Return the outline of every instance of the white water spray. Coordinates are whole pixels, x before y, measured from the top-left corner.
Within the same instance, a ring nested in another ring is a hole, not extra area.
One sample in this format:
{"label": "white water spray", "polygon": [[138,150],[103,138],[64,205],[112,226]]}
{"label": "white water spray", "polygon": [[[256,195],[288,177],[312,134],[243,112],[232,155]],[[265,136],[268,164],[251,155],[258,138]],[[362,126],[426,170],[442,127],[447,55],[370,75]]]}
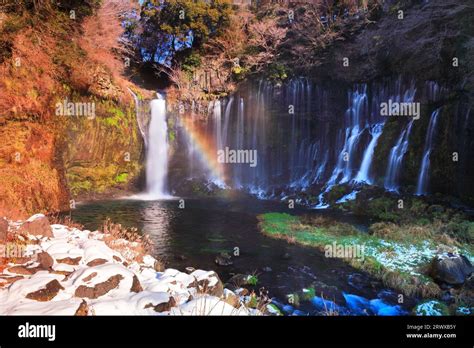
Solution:
{"label": "white water spray", "polygon": [[166,184],[168,165],[168,148],[167,133],[166,110],[166,102],[164,98],[158,94],[158,99],[152,100],[150,104],[151,112],[151,117],[148,134],[149,136],[147,153],[146,186],[147,195],[151,198],[156,199],[165,198],[169,197],[166,188]]}

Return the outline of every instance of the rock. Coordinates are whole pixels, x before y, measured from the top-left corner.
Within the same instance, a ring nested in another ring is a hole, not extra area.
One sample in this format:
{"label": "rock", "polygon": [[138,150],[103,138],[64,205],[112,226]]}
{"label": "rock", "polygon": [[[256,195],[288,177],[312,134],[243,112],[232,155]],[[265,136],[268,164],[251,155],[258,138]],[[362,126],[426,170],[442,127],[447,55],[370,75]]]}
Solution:
{"label": "rock", "polygon": [[212,271],[207,272],[200,270],[198,270],[190,274],[196,278],[197,285],[197,289],[199,293],[203,293],[214,296],[219,297],[223,297],[224,287],[222,282],[216,273]]}
{"label": "rock", "polygon": [[61,285],[58,280],[55,279],[46,284],[45,288],[36,291],[31,293],[26,294],[26,298],[42,302],[49,301],[57,295],[60,290],[64,290],[64,289]]}
{"label": "rock", "polygon": [[84,300],[82,300],[82,301],[75,313],[75,316],[87,316],[89,312],[89,308],[87,302]]}
{"label": "rock", "polygon": [[468,276],[473,272],[473,268],[468,259],[464,256],[451,253],[444,253],[434,257],[429,267],[428,274],[436,281],[453,285],[459,285],[463,284]]}
{"label": "rock", "polygon": [[133,292],[137,293],[143,291],[143,289],[137,276],[135,274],[133,277],[132,285],[130,291]]}
{"label": "rock", "polygon": [[272,272],[272,268],[270,267],[264,267],[261,269],[265,272]]}
{"label": "rock", "polygon": [[84,282],[88,282],[93,279],[93,278],[97,276],[98,273],[96,272],[94,272],[90,274],[81,280]]}
{"label": "rock", "polygon": [[100,258],[98,258],[88,262],[87,265],[87,266],[92,267],[104,264],[108,262],[108,260]]}
{"label": "rock", "polygon": [[233,290],[240,288],[245,285],[248,285],[248,277],[247,275],[239,274],[235,274],[228,280],[226,284],[226,288]]}
{"label": "rock", "polygon": [[35,274],[38,270],[39,269],[33,268],[27,268],[24,266],[13,266],[9,268],[8,267],[8,272],[23,275],[30,275]]}
{"label": "rock", "polygon": [[441,299],[444,302],[450,304],[455,302],[455,299],[451,291],[447,290],[442,294]]}
{"label": "rock", "polygon": [[215,261],[216,264],[220,266],[228,266],[233,264],[233,262],[231,256],[227,253],[223,252],[216,256]]}
{"label": "rock", "polygon": [[57,259],[55,260],[59,263],[62,263],[70,265],[78,265],[82,257],[78,256],[80,257],[73,258],[69,257],[61,259]]}
{"label": "rock", "polygon": [[84,298],[95,299],[107,293],[111,290],[117,288],[121,280],[125,279],[122,275],[118,274],[111,277],[104,282],[96,284],[94,287],[89,287],[82,285],[77,288],[75,292],[76,297]]}
{"label": "rock", "polygon": [[163,272],[165,269],[164,264],[161,262],[157,260],[154,263],[154,270],[158,272]]}
{"label": "rock", "polygon": [[0,218],[0,242],[5,242],[7,241],[8,231],[8,225],[9,227],[8,221],[4,218]]}
{"label": "rock", "polygon": [[20,226],[19,231],[21,233],[27,233],[36,236],[53,237],[52,230],[49,221],[47,217],[41,214],[36,214],[30,218]]}
{"label": "rock", "polygon": [[39,267],[45,270],[50,270],[54,263],[54,261],[50,254],[44,251],[37,254],[37,262],[39,263]]}
{"label": "rock", "polygon": [[282,259],[287,260],[291,258],[291,255],[289,253],[285,253],[282,255]]}
{"label": "rock", "polygon": [[163,312],[168,311],[173,307],[177,304],[176,303],[175,299],[171,296],[170,295],[168,302],[164,302],[157,304],[159,305],[154,305],[151,303],[147,304],[144,308],[153,308],[155,312]]}
{"label": "rock", "polygon": [[24,277],[20,276],[1,276],[0,279],[2,279],[6,284],[10,284],[22,279],[24,279]]}
{"label": "rock", "polygon": [[231,291],[226,289],[224,289],[224,301],[232,306],[236,308],[239,308],[240,306],[240,300],[238,296]]}

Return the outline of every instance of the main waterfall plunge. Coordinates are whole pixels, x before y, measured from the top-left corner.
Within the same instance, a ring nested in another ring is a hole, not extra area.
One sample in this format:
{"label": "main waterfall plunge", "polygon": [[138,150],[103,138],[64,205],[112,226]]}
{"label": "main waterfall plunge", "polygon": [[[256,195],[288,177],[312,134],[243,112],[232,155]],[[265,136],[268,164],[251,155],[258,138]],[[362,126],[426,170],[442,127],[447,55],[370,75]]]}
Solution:
{"label": "main waterfall plunge", "polygon": [[[399,79],[368,85],[364,84],[356,85],[346,92],[347,104],[338,102],[345,99],[341,90],[323,88],[304,79],[295,79],[281,86],[262,81],[258,85],[250,84],[227,98],[211,102],[204,112],[196,103],[188,107],[187,112],[168,116],[174,118],[168,131],[165,100],[161,97],[151,102],[151,118],[148,128],[146,182],[146,193],[149,198],[156,199],[169,197],[167,182],[169,178],[170,189],[173,194],[182,194],[187,182],[199,182],[226,188],[242,190],[262,198],[282,199],[289,195],[307,192],[319,198],[319,206],[324,207],[323,194],[338,184],[349,184],[355,187],[362,184],[372,184],[384,187],[390,191],[399,191],[406,154],[410,146],[410,140],[416,119],[404,116],[398,117],[390,124],[391,128],[388,139],[384,132],[390,117],[381,116],[381,103],[389,101],[400,103],[420,102],[425,105],[439,100],[442,91],[434,81],[417,86],[412,82],[403,82]],[[438,116],[442,112],[437,111],[428,126],[423,157],[420,161],[417,194],[429,192],[429,157],[433,150],[432,135]],[[254,166],[244,161],[218,161],[218,152],[225,149],[237,152],[254,151],[258,165]],[[380,168],[380,163],[373,164],[380,141],[388,145],[384,168]],[[172,155],[168,164],[168,137],[172,140]],[[355,192],[346,198],[356,197]]]}
{"label": "main waterfall plunge", "polygon": [[151,113],[151,117],[148,129],[148,144],[146,158],[146,194],[151,199],[159,199],[169,197],[166,187],[168,168],[168,130],[166,116],[166,101],[162,96],[158,95],[158,99],[152,100],[150,104]]}

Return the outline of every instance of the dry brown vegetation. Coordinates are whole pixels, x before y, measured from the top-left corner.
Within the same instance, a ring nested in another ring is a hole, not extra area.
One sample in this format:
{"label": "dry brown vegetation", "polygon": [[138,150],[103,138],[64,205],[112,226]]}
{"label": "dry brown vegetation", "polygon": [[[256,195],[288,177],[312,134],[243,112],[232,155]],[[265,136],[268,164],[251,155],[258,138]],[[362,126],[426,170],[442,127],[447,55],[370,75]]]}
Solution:
{"label": "dry brown vegetation", "polygon": [[[150,254],[153,250],[154,245],[153,242],[148,235],[141,235],[136,228],[126,228],[120,224],[114,223],[108,218],[103,224],[101,230],[106,236],[103,241],[111,248],[121,253],[130,262],[135,261],[142,262],[145,255]],[[130,243],[123,243],[123,239],[129,242]]]}
{"label": "dry brown vegetation", "polygon": [[[67,130],[72,128],[65,119],[56,116],[56,104],[66,99],[82,102],[96,98],[107,101],[113,99],[125,109],[133,101],[126,87],[133,86],[133,90],[140,90],[123,78],[124,63],[118,56],[126,51],[126,43],[118,42],[123,29],[120,24],[120,16],[131,6],[128,0],[105,0],[95,14],[81,22],[82,18],[70,19],[67,12],[44,1],[25,2],[9,1],[1,9],[0,42],[0,64],[0,160],[0,174],[2,181],[0,188],[0,215],[22,218],[37,212],[49,213],[69,208],[69,194],[62,157]],[[83,7],[87,3],[94,3],[90,0],[82,3]],[[100,104],[96,110],[101,112]]]}

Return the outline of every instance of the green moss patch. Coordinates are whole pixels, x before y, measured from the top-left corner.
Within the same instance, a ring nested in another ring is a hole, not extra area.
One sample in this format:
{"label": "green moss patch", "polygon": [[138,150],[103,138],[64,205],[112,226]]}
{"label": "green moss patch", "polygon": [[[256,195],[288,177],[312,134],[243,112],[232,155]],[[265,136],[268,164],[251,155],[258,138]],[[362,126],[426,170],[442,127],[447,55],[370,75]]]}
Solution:
{"label": "green moss patch", "polygon": [[[407,242],[385,238],[360,232],[342,223],[319,220],[308,221],[308,218],[302,218],[282,213],[267,213],[259,216],[259,227],[264,234],[276,238],[284,239],[292,243],[297,243],[317,248],[326,253],[331,246],[356,246],[363,249],[363,257],[345,257],[341,259],[354,267],[362,270],[381,280],[388,286],[395,288],[409,296],[436,297],[440,296],[441,290],[430,278],[424,275],[424,271],[431,260],[438,252],[438,244],[430,240],[421,240],[417,242]],[[472,259],[472,255],[466,250],[458,250],[468,257]]]}

